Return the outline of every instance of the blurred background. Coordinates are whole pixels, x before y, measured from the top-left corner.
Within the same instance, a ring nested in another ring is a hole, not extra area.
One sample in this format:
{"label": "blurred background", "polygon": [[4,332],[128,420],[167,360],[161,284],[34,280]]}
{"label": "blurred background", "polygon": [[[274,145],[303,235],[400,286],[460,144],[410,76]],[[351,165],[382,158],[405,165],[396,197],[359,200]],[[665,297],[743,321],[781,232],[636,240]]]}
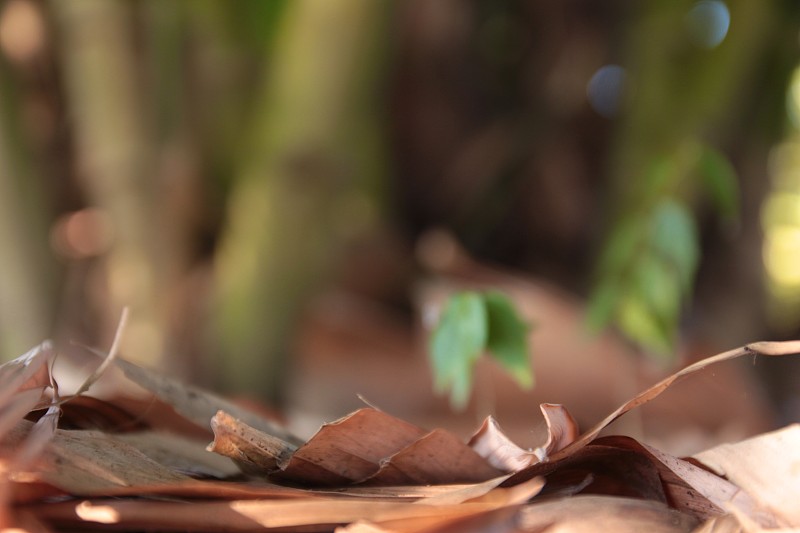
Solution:
{"label": "blurred background", "polygon": [[[192,0],[6,0],[0,8],[0,354],[9,360],[49,337],[66,353],[82,344],[107,349],[123,307],[130,306],[123,356],[188,381],[271,406],[302,430],[363,405],[357,395],[417,424],[465,428],[490,412],[523,444],[533,435],[539,401],[565,403],[584,426],[678,365],[754,340],[796,338],[800,322],[800,3],[783,0],[568,1],[442,0]],[[446,400],[433,395],[424,342],[444,296],[462,288],[500,289],[512,298],[530,324],[537,387],[523,393],[489,361],[477,368],[475,396],[467,413],[450,413]],[[800,419],[797,362],[757,360],[726,365],[667,397],[637,422],[638,430],[693,443],[685,428],[700,428],[698,435],[743,435]]]}

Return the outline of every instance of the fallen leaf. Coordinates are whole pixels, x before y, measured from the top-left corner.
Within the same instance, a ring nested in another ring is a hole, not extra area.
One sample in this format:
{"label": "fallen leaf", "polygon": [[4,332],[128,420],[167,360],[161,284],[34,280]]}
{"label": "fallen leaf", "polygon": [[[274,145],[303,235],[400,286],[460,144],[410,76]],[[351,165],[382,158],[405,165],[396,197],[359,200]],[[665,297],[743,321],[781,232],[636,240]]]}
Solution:
{"label": "fallen leaf", "polygon": [[488,417],[479,429],[471,438],[468,444],[480,455],[488,460],[494,467],[506,472],[513,472],[545,460],[552,454],[563,449],[575,441],[579,434],[578,425],[563,405],[546,403],[539,405],[547,426],[547,437],[545,443],[532,450],[524,450],[511,441],[502,431],[493,417]]}
{"label": "fallen leaf", "polygon": [[305,528],[302,530],[324,530],[361,520],[377,523],[390,521],[429,518],[438,520],[472,516],[503,507],[508,504],[491,502],[468,502],[452,505],[419,505],[414,503],[345,498],[313,498],[293,500],[236,500],[228,502],[207,502],[200,504],[136,500],[91,500],[32,505],[28,507],[39,517],[58,526],[87,528],[100,524],[113,525],[118,528],[194,531],[233,531],[237,532],[262,531],[269,528]]}
{"label": "fallen leaf", "polygon": [[[135,448],[100,432],[88,431],[56,430],[51,441],[42,454],[33,475],[37,479],[70,494],[77,495],[104,494],[106,490],[115,487],[154,484],[185,480],[189,478],[160,465],[146,456]],[[2,444],[13,449],[19,447],[29,435],[34,424],[24,420],[8,434]],[[22,473],[17,472],[11,479],[19,477]]]}
{"label": "fallen leaf", "polygon": [[691,462],[672,456],[646,444],[640,443],[630,437],[618,436],[611,436],[598,439],[592,444],[610,445],[631,450],[650,458],[658,468],[665,491],[672,506],[679,510],[689,513],[701,519],[708,519],[723,515],[732,502],[736,502],[740,509],[746,510],[748,515],[764,526],[772,527],[778,524],[773,514],[762,507],[738,487],[725,479],[699,467]]}
{"label": "fallen leaf", "polygon": [[221,479],[232,477],[239,474],[240,470],[231,459],[218,454],[212,453],[205,448],[207,442],[161,431],[142,431],[115,435],[114,438],[135,448],[154,461],[172,470],[194,477],[210,477]]}
{"label": "fallen leaf", "polygon": [[331,423],[326,424],[307,442],[296,450],[280,471],[280,476],[294,482],[316,485],[340,485],[363,481],[378,472],[382,460],[388,458],[425,435],[425,431],[413,425],[372,408],[362,408],[349,415]]}
{"label": "fallen leaf", "polygon": [[186,385],[176,380],[166,377],[122,359],[116,359],[115,363],[131,381],[153,393],[160,399],[173,407],[176,411],[195,424],[203,428],[209,428],[210,421],[217,412],[221,410],[242,421],[254,428],[294,444],[300,444],[302,441],[281,426],[212,393],[199,388]]}
{"label": "fallen leaf", "polygon": [[694,517],[669,508],[663,503],[638,499],[601,496],[577,496],[571,498],[541,503],[524,507],[518,514],[517,523],[518,531],[541,532],[598,533],[609,532],[618,533],[629,532],[668,533],[692,531],[698,522]]}
{"label": "fallen leaf", "polygon": [[[800,527],[800,442],[800,425],[794,424],[777,431],[765,434],[734,444],[723,444],[692,457],[720,476],[724,476],[761,505],[775,514],[783,522],[776,525],[783,527],[791,526]],[[733,501],[729,504],[754,519],[748,509],[741,506],[738,502]],[[758,523],[763,526],[768,524]]]}
{"label": "fallen leaf", "polygon": [[384,485],[434,484],[455,483],[469,483],[482,482],[496,477],[504,473],[494,468],[471,448],[450,432],[440,429],[435,429],[383,461],[379,471],[365,481],[369,483]]}
{"label": "fallen leaf", "polygon": [[211,420],[211,427],[214,433],[214,441],[208,446],[207,450],[230,458],[236,462],[245,473],[267,475],[277,471],[283,465],[287,464],[291,456],[296,450],[295,446],[276,437],[263,433],[234,418],[223,411],[219,411]]}
{"label": "fallen leaf", "polygon": [[[585,486],[581,493],[643,498],[663,502],[667,501],[657,466],[648,457],[631,450],[598,442],[577,450],[572,454],[556,461],[547,461],[530,466],[518,472],[500,486],[511,486],[539,476],[546,478],[546,484],[541,496],[559,492],[564,488],[570,489],[575,486]],[[591,482],[586,484],[587,476]]]}
{"label": "fallen leaf", "polygon": [[482,425],[469,441],[468,445],[497,469],[506,472],[516,472],[530,465],[532,461],[532,452],[521,448],[508,438],[502,431],[498,423],[493,417],[489,416],[484,421]]}
{"label": "fallen leaf", "polygon": [[40,402],[46,388],[50,387],[51,381],[48,364],[53,358],[52,343],[46,341],[19,357],[0,366],[0,439]]}

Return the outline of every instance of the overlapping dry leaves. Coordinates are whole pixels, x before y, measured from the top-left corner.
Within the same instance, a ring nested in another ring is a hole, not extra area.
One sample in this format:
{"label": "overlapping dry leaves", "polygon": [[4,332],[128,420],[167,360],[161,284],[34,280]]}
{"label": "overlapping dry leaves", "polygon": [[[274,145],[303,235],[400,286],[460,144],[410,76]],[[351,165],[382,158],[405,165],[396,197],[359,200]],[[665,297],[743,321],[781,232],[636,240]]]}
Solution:
{"label": "overlapping dry leaves", "polygon": [[[106,362],[118,365],[129,379],[154,394],[150,418],[128,411],[126,401],[103,401],[84,395],[62,399],[50,368],[56,352],[48,342],[0,368],[0,527],[29,531],[149,530],[168,531],[345,531],[349,532],[542,531],[797,531],[800,526],[800,428],[797,424],[736,444],[726,444],[688,458],[677,458],[626,436],[597,437],[602,429],[622,414],[656,397],[676,380],[710,364],[745,355],[778,356],[800,352],[800,343],[756,343],[714,356],[678,372],[623,405],[583,435],[565,409],[552,403],[540,406],[550,432],[547,441],[535,449],[522,449],[509,440],[490,417],[467,443],[442,428],[428,431],[369,406],[324,426],[305,443],[278,425],[212,394],[172,381],[111,355]],[[151,421],[168,415],[175,421],[166,428]]]}

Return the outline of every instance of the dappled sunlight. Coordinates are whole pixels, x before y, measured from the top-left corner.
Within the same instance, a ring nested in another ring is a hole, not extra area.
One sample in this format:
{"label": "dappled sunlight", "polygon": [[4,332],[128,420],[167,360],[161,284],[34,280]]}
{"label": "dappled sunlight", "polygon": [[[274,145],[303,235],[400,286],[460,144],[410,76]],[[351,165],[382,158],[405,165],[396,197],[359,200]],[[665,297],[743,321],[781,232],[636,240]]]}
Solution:
{"label": "dappled sunlight", "polygon": [[95,504],[89,501],[83,501],[75,507],[75,512],[78,517],[86,522],[90,522],[106,524],[114,524],[120,522],[120,515],[118,511],[111,506]]}
{"label": "dappled sunlight", "polygon": [[773,149],[770,158],[770,177],[772,181],[772,189],[762,205],[762,223],[764,234],[763,257],[767,284],[769,318],[775,327],[785,330],[794,329],[800,319],[800,130],[800,113],[800,67],[792,75],[790,86],[787,91],[787,112],[793,128],[784,142]]}

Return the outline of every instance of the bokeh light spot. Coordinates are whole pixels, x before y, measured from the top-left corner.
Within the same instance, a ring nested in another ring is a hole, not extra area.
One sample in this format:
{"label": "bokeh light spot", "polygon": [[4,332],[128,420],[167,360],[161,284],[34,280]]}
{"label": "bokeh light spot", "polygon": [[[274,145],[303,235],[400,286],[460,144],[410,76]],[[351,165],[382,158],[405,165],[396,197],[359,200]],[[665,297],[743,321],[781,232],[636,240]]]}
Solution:
{"label": "bokeh light spot", "polygon": [[0,16],[0,47],[11,60],[17,62],[24,62],[33,58],[43,47],[45,36],[44,22],[39,10],[32,2],[25,0],[11,0],[4,7]]}
{"label": "bokeh light spot", "polygon": [[696,45],[709,49],[718,46],[726,38],[730,25],[730,13],[726,4],[718,0],[703,0],[695,4],[686,15],[686,28],[689,36]]}
{"label": "bokeh light spot", "polygon": [[113,229],[110,216],[103,210],[96,208],[86,208],[81,210],[64,215],[55,223],[51,233],[51,244],[54,250],[61,256],[73,259],[82,259],[101,255],[106,252],[113,242]]}
{"label": "bokeh light spot", "polygon": [[787,97],[787,109],[789,117],[795,129],[800,131],[800,67],[797,67],[793,72],[789,86]]}
{"label": "bokeh light spot", "polygon": [[604,66],[597,70],[588,83],[587,94],[591,106],[598,114],[611,119],[617,115],[621,106],[622,98],[624,92],[626,75],[624,68],[618,65],[609,64]]}

